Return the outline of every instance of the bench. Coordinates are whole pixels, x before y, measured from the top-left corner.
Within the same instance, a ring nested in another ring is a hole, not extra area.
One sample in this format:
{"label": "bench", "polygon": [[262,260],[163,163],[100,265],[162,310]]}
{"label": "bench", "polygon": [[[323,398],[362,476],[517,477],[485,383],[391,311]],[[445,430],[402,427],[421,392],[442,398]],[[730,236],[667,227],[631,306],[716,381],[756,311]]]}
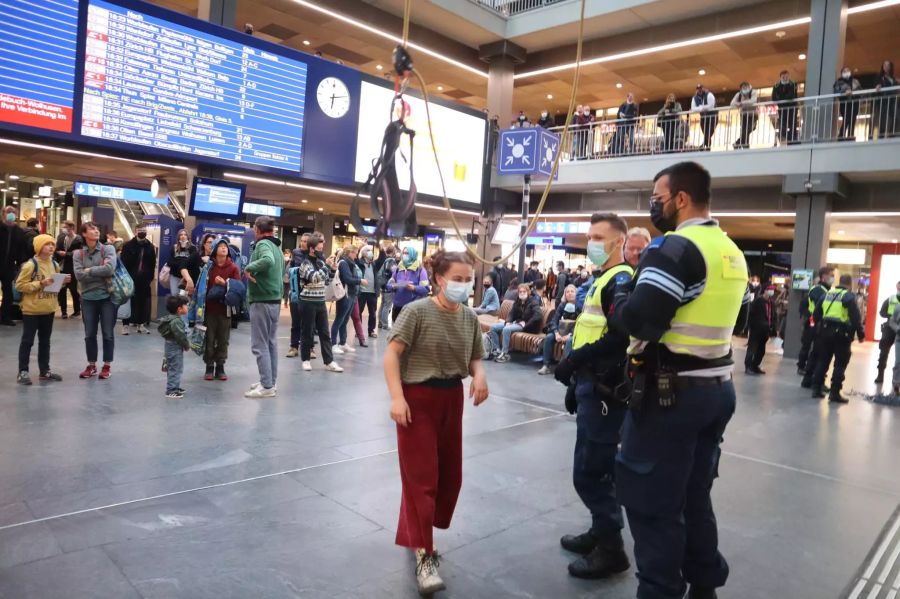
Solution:
{"label": "bench", "polygon": [[[515,332],[511,337],[510,350],[536,355],[542,354],[545,332],[537,333]],[[514,304],[514,300],[503,300],[497,316],[484,314],[477,316],[483,333],[488,332],[493,324],[501,321],[505,322]],[[545,328],[551,319],[555,310],[547,306],[543,311],[543,319],[541,330]],[[556,343],[554,350],[554,359],[558,361],[562,357],[565,343]]]}

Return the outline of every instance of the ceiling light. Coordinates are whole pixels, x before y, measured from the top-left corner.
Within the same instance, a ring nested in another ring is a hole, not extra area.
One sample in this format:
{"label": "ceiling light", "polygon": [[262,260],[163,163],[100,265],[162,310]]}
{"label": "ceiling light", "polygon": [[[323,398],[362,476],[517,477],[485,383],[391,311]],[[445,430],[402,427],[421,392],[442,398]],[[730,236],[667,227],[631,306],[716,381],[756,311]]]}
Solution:
{"label": "ceiling light", "polygon": [[782,30],[780,30],[775,33],[776,38],[781,39],[785,37],[786,36],[786,32]]}
{"label": "ceiling light", "polygon": [[621,89],[623,86],[623,84],[619,82],[617,82],[615,86],[616,86],[617,89]]}
{"label": "ceiling light", "polygon": [[839,235],[844,235],[845,233],[845,231],[843,230],[838,230],[837,233]]}
{"label": "ceiling light", "polygon": [[302,44],[305,46],[308,46],[312,43],[308,40],[303,40]]}
{"label": "ceiling light", "polygon": [[18,180],[20,177],[17,175],[9,175],[9,179],[12,180]]}
{"label": "ceiling light", "polygon": [[61,196],[65,196],[66,194],[66,192],[62,191],[63,192],[58,192],[57,195]]}
{"label": "ceiling light", "polygon": [[900,0],[882,0],[847,9],[847,14],[855,14],[888,7],[893,6],[900,5]]}
{"label": "ceiling light", "polygon": [[[15,140],[4,138],[0,138],[0,144],[10,145],[44,150],[69,154],[94,157],[146,165],[156,166],[171,169],[177,169],[187,171],[188,167],[142,160],[123,158],[115,156],[79,150],[75,150]],[[9,177],[19,179],[18,175]]]}
{"label": "ceiling light", "polygon": [[4,192],[4,193],[9,191],[9,189],[5,187],[1,188],[0,187],[0,192]]}
{"label": "ceiling light", "polygon": [[898,243],[898,239],[893,239],[892,238],[891,243],[896,243],[894,244]]}
{"label": "ceiling light", "polygon": [[302,203],[306,204],[307,202],[308,204],[308,200],[306,199],[302,199],[301,202]]}
{"label": "ceiling light", "polygon": [[381,64],[377,64],[379,65],[376,65],[376,70],[380,70],[379,71],[383,70],[383,66]]}
{"label": "ceiling light", "polygon": [[[360,21],[305,0],[292,0],[295,3],[353,26],[398,43],[403,43],[402,38],[372,26]],[[489,77],[488,73],[464,63],[458,61],[413,42],[410,41],[406,44],[411,48],[472,73],[480,76],[486,79]]]}
{"label": "ceiling light", "polygon": [[324,209],[323,207],[319,207],[318,210],[319,211],[321,212],[325,210]]}
{"label": "ceiling light", "polygon": [[706,75],[706,71],[705,69],[701,69],[698,71],[698,75],[702,76]]}
{"label": "ceiling light", "polygon": [[438,91],[442,91],[444,90],[443,86],[440,86],[440,84],[437,88]]}
{"label": "ceiling light", "polygon": [[551,100],[553,99],[553,95],[551,94],[547,94],[546,97],[546,99]]}
{"label": "ceiling light", "polygon": [[433,222],[429,222],[429,226],[435,226],[435,223]]}
{"label": "ceiling light", "polygon": [[44,165],[40,163],[37,163],[33,166],[36,168],[40,169],[44,168]]}
{"label": "ceiling light", "polygon": [[807,56],[806,54],[802,53],[798,55],[798,59],[802,61],[802,60],[806,60]]}
{"label": "ceiling light", "polygon": [[[651,54],[679,48],[750,35],[763,32],[782,29],[810,23],[812,18],[807,16],[791,20],[757,26],[708,36],[704,36],[640,49],[583,60],[580,66],[585,66]],[[555,72],[572,69],[577,65],[572,62],[554,66],[515,74],[513,79],[520,79]],[[900,4],[900,0],[889,0],[893,4]],[[852,8],[847,12],[853,12]]]}

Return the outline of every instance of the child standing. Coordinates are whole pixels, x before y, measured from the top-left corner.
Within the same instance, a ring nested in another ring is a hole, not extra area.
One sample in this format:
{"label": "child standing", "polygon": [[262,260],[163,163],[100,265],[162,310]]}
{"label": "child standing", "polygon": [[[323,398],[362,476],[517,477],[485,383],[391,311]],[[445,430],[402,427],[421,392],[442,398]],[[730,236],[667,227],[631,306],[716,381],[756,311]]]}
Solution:
{"label": "child standing", "polygon": [[[57,293],[43,290],[54,282],[53,275],[59,273],[59,268],[52,259],[56,246],[54,237],[42,233],[33,239],[35,257],[25,262],[15,282],[16,289],[22,294],[21,307],[23,315],[23,329],[19,352],[19,371],[17,382],[23,385],[32,385],[29,373],[30,352],[37,332],[39,345],[38,350],[39,377],[41,381],[61,381],[62,377],[49,369],[50,343],[55,312],[59,306]],[[66,275],[65,285],[71,283],[71,275]]]}
{"label": "child standing", "polygon": [[183,352],[191,348],[183,318],[188,314],[188,297],[180,295],[169,295],[166,301],[166,308],[169,313],[160,320],[158,330],[165,340],[165,359],[167,366],[167,373],[166,398],[179,399],[184,396],[184,390],[180,387],[183,370]]}

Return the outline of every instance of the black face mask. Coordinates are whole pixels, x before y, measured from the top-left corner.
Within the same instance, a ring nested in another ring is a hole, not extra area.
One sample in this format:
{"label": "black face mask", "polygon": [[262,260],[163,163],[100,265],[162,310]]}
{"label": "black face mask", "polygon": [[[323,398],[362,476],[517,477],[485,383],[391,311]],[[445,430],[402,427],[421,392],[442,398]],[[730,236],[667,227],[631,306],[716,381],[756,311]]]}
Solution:
{"label": "black face mask", "polygon": [[483,284],[484,288],[488,288],[492,287],[492,283],[486,282],[484,283]]}
{"label": "black face mask", "polygon": [[655,228],[664,234],[675,230],[677,226],[677,212],[668,217],[664,215],[664,203],[656,202],[651,205],[650,212],[650,219]]}
{"label": "black face mask", "polygon": [[142,240],[146,239],[147,235],[147,233],[145,232],[140,232],[138,233],[137,234],[137,238],[141,240]]}

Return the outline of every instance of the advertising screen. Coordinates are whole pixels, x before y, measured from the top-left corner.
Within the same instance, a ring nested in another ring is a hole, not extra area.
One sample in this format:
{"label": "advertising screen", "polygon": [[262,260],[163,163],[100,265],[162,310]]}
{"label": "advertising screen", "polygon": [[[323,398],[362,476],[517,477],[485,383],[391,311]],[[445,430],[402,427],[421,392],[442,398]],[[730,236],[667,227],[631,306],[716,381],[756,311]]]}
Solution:
{"label": "advertising screen", "polygon": [[9,123],[64,133],[72,133],[72,126],[78,16],[78,0],[3,0],[0,4],[0,18],[4,26],[4,33],[0,38],[0,122]]}
{"label": "advertising screen", "polygon": [[242,184],[235,183],[213,179],[195,177],[193,181],[189,213],[194,216],[219,217],[233,218],[242,214],[246,187]]}
{"label": "advertising screen", "polygon": [[[433,128],[442,171],[449,199],[478,204],[481,200],[482,177],[485,140],[485,120],[467,113],[432,103],[430,107]],[[368,176],[374,159],[379,156],[394,90],[363,81],[361,92],[355,178],[357,182],[364,182]],[[433,154],[424,101],[406,95],[410,110],[405,123],[416,132],[414,143],[414,175],[418,193],[442,197],[441,183]],[[396,168],[401,189],[409,189],[409,164],[397,155]],[[408,137],[404,136],[399,150],[409,161],[410,155]]]}
{"label": "advertising screen", "polygon": [[81,134],[102,140],[136,145],[245,164],[301,172],[303,133],[307,69],[306,63],[99,0],[90,0],[87,17]]}

